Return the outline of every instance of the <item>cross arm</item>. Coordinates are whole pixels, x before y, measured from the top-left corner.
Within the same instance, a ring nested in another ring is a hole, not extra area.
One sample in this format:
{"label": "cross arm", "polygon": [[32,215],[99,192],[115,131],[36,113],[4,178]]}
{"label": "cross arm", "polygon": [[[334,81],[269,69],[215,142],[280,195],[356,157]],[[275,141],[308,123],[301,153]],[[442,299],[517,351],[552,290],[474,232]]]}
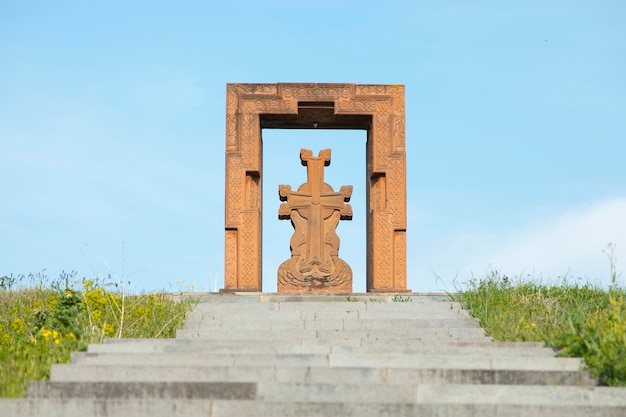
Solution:
{"label": "cross arm", "polygon": [[345,202],[349,202],[353,191],[353,186],[351,185],[343,185],[345,186],[341,186],[339,193],[342,194]]}
{"label": "cross arm", "polygon": [[292,189],[290,185],[281,184],[280,186],[279,184],[279,197],[280,201],[287,201],[289,193],[290,194],[292,190]]}

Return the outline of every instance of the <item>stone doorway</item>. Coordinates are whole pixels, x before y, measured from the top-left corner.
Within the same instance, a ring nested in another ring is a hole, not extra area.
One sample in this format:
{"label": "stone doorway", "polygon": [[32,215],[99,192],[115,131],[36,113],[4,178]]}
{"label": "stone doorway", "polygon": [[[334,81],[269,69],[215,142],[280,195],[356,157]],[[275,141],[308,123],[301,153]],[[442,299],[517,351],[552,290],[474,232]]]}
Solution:
{"label": "stone doorway", "polygon": [[406,292],[406,187],[404,86],[398,85],[368,85],[346,84],[279,83],[275,84],[227,84],[226,152],[225,257],[225,291],[261,291],[262,287],[262,193],[262,128],[295,129],[362,129],[367,131],[366,159],[367,171],[367,268],[366,291],[371,292]]}
{"label": "stone doorway", "polygon": [[295,186],[307,181],[307,171],[301,164],[299,157],[301,148],[312,149],[316,154],[319,150],[332,148],[332,161],[325,171],[325,181],[335,187],[346,184],[353,185],[353,192],[349,203],[352,207],[354,217],[349,221],[341,221],[337,229],[340,240],[340,257],[349,264],[353,272],[353,292],[362,293],[366,291],[366,161],[365,155],[366,145],[366,130],[275,129],[262,129],[263,151],[262,222],[263,229],[262,238],[262,292],[275,292],[277,288],[277,272],[279,267],[290,255],[290,241],[295,231],[290,221],[279,220],[278,213],[281,202],[278,195],[278,186],[289,182]]}

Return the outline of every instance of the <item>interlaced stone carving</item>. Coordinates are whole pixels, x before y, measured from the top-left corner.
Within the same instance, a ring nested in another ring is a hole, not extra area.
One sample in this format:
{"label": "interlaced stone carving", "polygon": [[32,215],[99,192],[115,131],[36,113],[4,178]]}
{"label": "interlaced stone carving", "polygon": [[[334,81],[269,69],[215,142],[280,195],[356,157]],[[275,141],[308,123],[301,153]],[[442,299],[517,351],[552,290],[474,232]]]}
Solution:
{"label": "interlaced stone carving", "polygon": [[279,219],[290,219],[295,230],[290,243],[292,256],[278,268],[278,292],[296,291],[339,292],[352,292],[352,271],[349,265],[338,257],[338,253],[340,240],[336,233],[336,228],[340,220],[352,220],[352,207],[346,203],[351,199],[353,186],[341,186],[340,192],[335,192],[331,186],[324,182],[324,168],[330,164],[331,149],[320,150],[318,157],[314,157],[311,150],[301,149],[300,156],[302,164],[307,167],[307,182],[303,184],[294,192],[289,185],[279,185],[279,199],[286,202],[279,207]]}

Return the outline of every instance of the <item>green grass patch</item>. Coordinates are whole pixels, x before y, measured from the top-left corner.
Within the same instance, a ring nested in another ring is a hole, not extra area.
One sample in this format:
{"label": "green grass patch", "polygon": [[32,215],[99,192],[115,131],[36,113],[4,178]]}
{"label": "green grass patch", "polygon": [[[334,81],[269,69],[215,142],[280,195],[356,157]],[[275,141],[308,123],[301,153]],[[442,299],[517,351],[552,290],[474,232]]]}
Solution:
{"label": "green grass patch", "polygon": [[485,331],[497,341],[540,341],[556,349],[560,356],[582,357],[586,367],[603,384],[621,386],[626,386],[626,304],[624,300],[626,291],[613,285],[610,289],[606,290],[590,284],[580,285],[564,282],[557,286],[521,281],[516,282],[503,275],[494,273],[479,281],[470,281],[467,286],[456,298],[463,303],[480,322]]}
{"label": "green grass patch", "polygon": [[175,336],[176,329],[181,328],[185,313],[192,308],[192,301],[176,302],[166,293],[135,295],[127,295],[115,285],[111,286],[89,280],[76,280],[76,274],[62,274],[60,278],[51,282],[42,274],[23,276],[6,276],[0,278],[0,397],[23,397],[28,380],[44,380],[49,378],[51,364],[69,362],[71,352],[85,350],[90,343],[100,343],[106,338],[149,338],[153,337],[170,338]]}

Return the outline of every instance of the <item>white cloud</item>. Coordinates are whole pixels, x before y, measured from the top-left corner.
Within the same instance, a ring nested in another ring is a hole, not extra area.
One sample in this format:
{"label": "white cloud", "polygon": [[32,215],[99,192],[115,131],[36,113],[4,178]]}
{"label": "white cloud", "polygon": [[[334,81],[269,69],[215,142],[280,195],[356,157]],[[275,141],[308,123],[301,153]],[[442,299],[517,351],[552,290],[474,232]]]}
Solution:
{"label": "white cloud", "polygon": [[[590,206],[569,211],[536,221],[525,229],[511,230],[498,234],[475,234],[458,236],[435,245],[429,253],[424,255],[416,254],[419,262],[424,263],[408,273],[412,277],[417,277],[412,289],[418,291],[442,289],[454,290],[452,282],[456,276],[457,282],[463,282],[472,277],[481,277],[490,270],[497,270],[510,276],[530,276],[551,282],[566,275],[574,282],[577,278],[605,286],[610,284],[609,244],[613,244],[613,254],[618,275],[626,269],[626,197],[598,202]],[[440,276],[444,283],[436,283],[432,274]],[[617,281],[623,285],[626,278],[625,274]]]}

